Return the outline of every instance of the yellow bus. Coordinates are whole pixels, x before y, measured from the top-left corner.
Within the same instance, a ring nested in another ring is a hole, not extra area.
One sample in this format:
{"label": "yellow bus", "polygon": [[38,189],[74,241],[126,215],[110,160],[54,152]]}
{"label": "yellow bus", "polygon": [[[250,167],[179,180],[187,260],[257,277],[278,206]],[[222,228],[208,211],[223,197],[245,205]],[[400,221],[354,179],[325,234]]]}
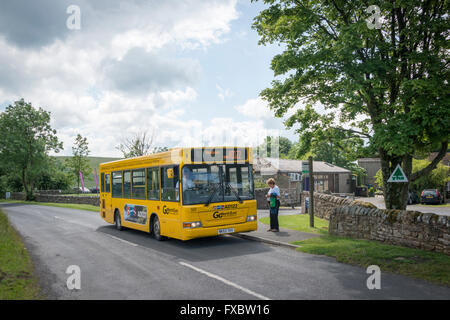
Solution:
{"label": "yellow bus", "polygon": [[195,238],[257,230],[257,213],[252,170],[253,155],[249,147],[203,147],[201,148],[177,148],[161,153],[109,162],[100,164],[100,215],[107,222],[114,224],[119,231],[124,227],[148,232],[158,240],[172,238],[187,240]]}

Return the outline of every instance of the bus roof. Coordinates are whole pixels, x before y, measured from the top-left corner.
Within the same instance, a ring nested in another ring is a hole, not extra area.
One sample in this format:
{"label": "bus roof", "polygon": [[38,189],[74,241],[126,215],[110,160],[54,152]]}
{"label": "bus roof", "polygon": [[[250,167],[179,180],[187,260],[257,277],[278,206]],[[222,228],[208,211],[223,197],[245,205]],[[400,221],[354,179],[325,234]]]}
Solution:
{"label": "bus roof", "polygon": [[118,160],[103,163],[99,164],[100,170],[105,169],[110,169],[124,167],[130,167],[146,165],[153,166],[161,165],[178,164],[182,163],[184,159],[184,161],[190,162],[191,156],[191,151],[197,149],[210,149],[225,150],[247,149],[246,154],[248,152],[247,161],[251,161],[252,157],[249,147],[235,147],[227,146],[229,147],[220,146],[218,147],[195,147],[183,148],[179,147],[170,149],[166,151],[148,155]]}

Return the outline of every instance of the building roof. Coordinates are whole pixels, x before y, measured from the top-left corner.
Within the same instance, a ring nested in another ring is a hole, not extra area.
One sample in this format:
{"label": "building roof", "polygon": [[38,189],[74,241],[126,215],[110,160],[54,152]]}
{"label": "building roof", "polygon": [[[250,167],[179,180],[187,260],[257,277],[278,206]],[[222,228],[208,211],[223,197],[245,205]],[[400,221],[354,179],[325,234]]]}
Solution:
{"label": "building roof", "polygon": [[381,161],[380,158],[360,158],[356,161],[359,163],[360,162],[379,162]]}
{"label": "building roof", "polygon": [[[272,158],[263,158],[255,157],[253,163],[254,170],[263,174],[273,174],[279,172],[283,172],[300,173],[302,166],[302,160],[295,160]],[[351,171],[347,169],[325,162],[321,161],[313,161],[313,167],[314,173],[320,174],[341,173],[351,173]]]}

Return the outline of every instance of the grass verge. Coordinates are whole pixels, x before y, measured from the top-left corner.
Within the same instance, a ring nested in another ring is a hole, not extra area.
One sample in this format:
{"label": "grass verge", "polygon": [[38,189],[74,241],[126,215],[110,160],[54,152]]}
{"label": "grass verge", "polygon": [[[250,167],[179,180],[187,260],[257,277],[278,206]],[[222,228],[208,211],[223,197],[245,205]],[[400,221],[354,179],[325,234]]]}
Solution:
{"label": "grass verge", "polygon": [[39,202],[31,201],[11,200],[0,200],[0,203],[16,203],[27,204],[36,205],[49,206],[67,208],[75,209],[92,211],[95,212],[99,212],[100,210],[101,209],[97,206],[90,205],[86,204],[82,204],[60,203],[53,203]]}
{"label": "grass verge", "polygon": [[382,271],[395,273],[429,281],[436,284],[450,286],[450,256],[440,253],[379,243],[375,241],[354,239],[338,237],[327,235],[318,238],[314,238],[296,242],[293,243],[302,247],[297,250],[307,253],[330,256],[335,258],[339,262],[366,267],[370,265],[378,265]]}
{"label": "grass verge", "polygon": [[450,203],[447,203],[443,204],[416,204],[423,207],[450,207]]}
{"label": "grass verge", "polygon": [[37,284],[37,280],[33,274],[33,268],[32,263],[27,251],[18,234],[10,224],[6,215],[0,209],[0,300],[20,300],[37,299],[41,298],[39,288]]}
{"label": "grass verge", "polygon": [[[309,226],[309,215],[290,215],[286,216],[279,216],[279,221],[280,227],[313,233],[319,233],[322,237],[316,237],[291,243],[302,246],[296,250],[310,254],[323,255],[336,258],[338,262],[361,266],[365,268],[371,265],[378,265],[382,271],[400,274],[411,277],[426,280],[436,284],[450,286],[450,256],[441,253],[422,250],[393,245],[385,244],[375,241],[345,238],[328,235],[328,221],[317,218],[315,218],[315,228],[311,229]],[[268,223],[270,218],[260,218],[261,223]]]}
{"label": "grass verge", "polygon": [[[278,219],[279,223],[279,226],[284,228],[310,233],[324,234],[328,234],[328,221],[314,216],[314,226],[312,229],[309,225],[309,215],[303,214],[297,214],[295,215],[279,215]],[[270,217],[259,218],[259,221],[265,224],[270,225]]]}

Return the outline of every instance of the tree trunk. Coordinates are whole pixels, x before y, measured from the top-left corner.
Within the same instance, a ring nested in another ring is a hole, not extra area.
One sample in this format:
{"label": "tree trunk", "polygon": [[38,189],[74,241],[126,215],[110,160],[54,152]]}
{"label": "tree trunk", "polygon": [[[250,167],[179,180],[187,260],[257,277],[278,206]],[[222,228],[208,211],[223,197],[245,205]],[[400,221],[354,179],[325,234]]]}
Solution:
{"label": "tree trunk", "polygon": [[22,171],[22,182],[24,189],[27,201],[31,201],[34,200],[33,189],[29,187],[28,182],[26,176],[26,168],[23,168]]}
{"label": "tree trunk", "polygon": [[408,192],[409,182],[397,182],[393,183],[387,182],[390,176],[399,163],[409,181],[412,169],[412,156],[408,155],[401,157],[397,157],[389,156],[384,152],[380,150],[381,160],[381,166],[383,178],[384,192],[384,197],[386,209],[406,210],[407,203],[408,197]]}

